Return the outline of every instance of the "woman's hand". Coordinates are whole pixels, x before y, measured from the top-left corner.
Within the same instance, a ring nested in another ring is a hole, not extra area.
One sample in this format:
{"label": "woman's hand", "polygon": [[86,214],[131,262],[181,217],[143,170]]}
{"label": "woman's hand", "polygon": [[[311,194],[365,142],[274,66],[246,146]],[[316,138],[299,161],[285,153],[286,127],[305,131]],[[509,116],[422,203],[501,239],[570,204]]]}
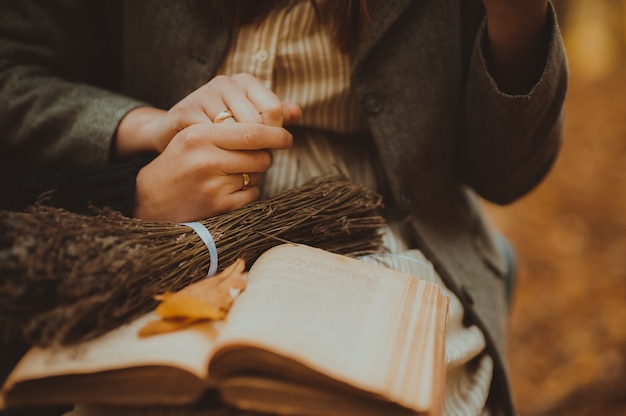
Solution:
{"label": "woman's hand", "polygon": [[[262,175],[272,164],[272,149],[290,148],[293,138],[283,125],[296,121],[301,113],[298,105],[282,102],[250,74],[240,74],[232,77],[219,76],[189,95],[167,111],[144,107],[133,110],[123,119],[118,130],[117,147],[118,154],[130,154],[142,150],[138,145],[161,152],[154,160],[139,171],[136,181],[136,198],[134,215],[141,218],[179,222],[202,219],[235,210],[257,199],[260,192],[258,186]],[[220,122],[215,121],[215,116],[226,110],[234,116]]]}
{"label": "woman's hand", "polygon": [[548,5],[548,0],[483,0],[487,16],[487,24],[489,43],[489,52],[488,57],[492,73],[500,88],[505,92],[513,94],[520,93],[527,93],[537,80],[542,71],[549,42],[549,27],[547,19]]}
{"label": "woman's hand", "polygon": [[[292,135],[285,128],[255,123],[224,123],[218,124],[199,123],[186,128],[176,134],[162,154],[139,171],[136,182],[136,202],[134,215],[140,218],[179,222],[190,221],[207,218],[237,209],[257,199],[259,195],[258,184],[262,175],[272,164],[271,149],[282,149],[290,147],[292,142]],[[249,175],[250,182],[245,186],[243,173]]]}
{"label": "woman's hand", "polygon": [[211,124],[217,114],[225,110],[230,110],[236,121],[246,123],[255,123],[281,127],[297,120],[300,116],[299,107],[292,103],[281,102],[275,94],[263,86],[256,78],[249,74],[240,74],[232,76],[218,76],[186,97],[167,111],[151,107],[139,107],[129,112],[121,121],[116,133],[114,151],[117,156],[127,156],[147,151],[162,152],[177,133],[190,126],[201,123]]}

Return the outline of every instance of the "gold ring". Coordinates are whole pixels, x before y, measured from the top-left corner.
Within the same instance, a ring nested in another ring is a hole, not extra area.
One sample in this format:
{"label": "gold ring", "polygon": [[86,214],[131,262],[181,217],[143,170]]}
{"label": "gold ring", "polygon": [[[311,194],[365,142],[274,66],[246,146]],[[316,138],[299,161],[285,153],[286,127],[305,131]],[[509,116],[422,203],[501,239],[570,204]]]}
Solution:
{"label": "gold ring", "polygon": [[250,175],[247,173],[242,173],[243,184],[241,190],[245,190],[250,185],[251,179]]}
{"label": "gold ring", "polygon": [[215,117],[212,123],[220,123],[224,121],[229,118],[234,118],[234,117],[231,111],[227,110],[226,110],[219,112]]}

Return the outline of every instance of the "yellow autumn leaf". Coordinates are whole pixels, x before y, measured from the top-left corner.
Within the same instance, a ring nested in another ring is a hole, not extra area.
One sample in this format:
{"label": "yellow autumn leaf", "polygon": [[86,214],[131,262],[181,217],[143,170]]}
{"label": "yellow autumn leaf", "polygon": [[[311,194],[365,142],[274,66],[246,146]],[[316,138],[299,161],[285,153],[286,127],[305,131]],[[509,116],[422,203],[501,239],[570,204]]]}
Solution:
{"label": "yellow autumn leaf", "polygon": [[161,319],[147,322],[138,332],[139,337],[145,337],[159,334],[172,332],[190,327],[192,325],[199,321],[195,319],[180,318],[178,319]]}
{"label": "yellow autumn leaf", "polygon": [[245,288],[245,283],[243,276],[245,262],[239,258],[236,262],[224,269],[221,273],[190,285],[175,293],[166,293],[162,295],[162,303],[157,307],[156,312],[161,318],[182,317],[201,319],[222,319],[234,301],[233,288],[237,293]]}
{"label": "yellow autumn leaf", "polygon": [[232,305],[236,297],[246,286],[243,276],[245,268],[245,263],[242,259],[238,260],[218,274],[188,286],[178,292],[167,292],[154,297],[158,300],[162,300],[154,312],[162,319],[156,321],[148,322],[139,332],[139,336],[147,336],[184,329],[198,322],[223,319]]}
{"label": "yellow autumn leaf", "polygon": [[173,318],[210,319],[222,319],[225,315],[225,311],[218,306],[208,303],[204,300],[194,296],[181,293],[177,293],[165,298],[161,304],[156,309],[157,315],[164,319]]}

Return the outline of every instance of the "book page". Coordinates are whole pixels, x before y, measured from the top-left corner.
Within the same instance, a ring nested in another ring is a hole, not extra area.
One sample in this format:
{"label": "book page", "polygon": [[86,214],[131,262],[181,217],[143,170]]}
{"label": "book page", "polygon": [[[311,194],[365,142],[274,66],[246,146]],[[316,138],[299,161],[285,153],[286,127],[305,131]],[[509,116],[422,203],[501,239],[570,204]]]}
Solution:
{"label": "book page", "polygon": [[93,340],[73,346],[46,349],[36,348],[31,349],[16,367],[5,384],[7,388],[19,381],[36,378],[70,374],[86,374],[100,371],[122,369],[132,367],[159,365],[173,366],[187,371],[201,378],[206,378],[208,370],[208,362],[215,340],[216,330],[204,327],[193,327],[186,330],[143,338],[139,338],[138,331],[147,321],[159,319],[153,312],[139,319]]}
{"label": "book page", "polygon": [[270,414],[279,414],[309,416],[416,416],[423,415],[391,402],[365,400],[344,394],[345,392],[329,389],[312,388],[306,385],[298,385],[278,379],[246,377],[242,376],[236,376],[225,380],[224,390],[221,390],[223,400],[236,402],[241,409]]}
{"label": "book page", "polygon": [[[232,308],[228,317],[229,324],[220,335],[220,347],[247,342],[297,360],[318,371],[362,389],[382,394],[412,408],[429,407],[432,391],[416,392],[422,387],[424,374],[428,376],[427,384],[431,387],[435,358],[443,362],[443,342],[436,346],[435,338],[443,339],[443,333],[435,334],[433,317],[442,315],[431,311],[442,300],[437,286],[410,275],[306,246],[289,244],[276,247],[265,253],[253,266],[249,274],[246,290]],[[436,357],[436,347],[441,349],[441,357]]]}

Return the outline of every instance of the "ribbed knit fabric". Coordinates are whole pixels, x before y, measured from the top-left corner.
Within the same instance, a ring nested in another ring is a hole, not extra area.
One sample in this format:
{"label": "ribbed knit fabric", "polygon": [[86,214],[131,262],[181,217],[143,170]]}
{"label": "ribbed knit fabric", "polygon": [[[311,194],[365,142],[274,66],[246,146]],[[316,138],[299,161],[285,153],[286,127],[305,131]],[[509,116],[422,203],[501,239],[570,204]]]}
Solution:
{"label": "ribbed knit fabric", "polygon": [[151,160],[152,156],[145,155],[127,162],[98,167],[77,166],[65,167],[49,167],[45,166],[0,162],[0,209],[7,210],[20,211],[40,200],[47,205],[63,208],[77,213],[91,213],[90,205],[97,207],[108,207],[130,216],[134,210],[136,177],[140,169]]}

